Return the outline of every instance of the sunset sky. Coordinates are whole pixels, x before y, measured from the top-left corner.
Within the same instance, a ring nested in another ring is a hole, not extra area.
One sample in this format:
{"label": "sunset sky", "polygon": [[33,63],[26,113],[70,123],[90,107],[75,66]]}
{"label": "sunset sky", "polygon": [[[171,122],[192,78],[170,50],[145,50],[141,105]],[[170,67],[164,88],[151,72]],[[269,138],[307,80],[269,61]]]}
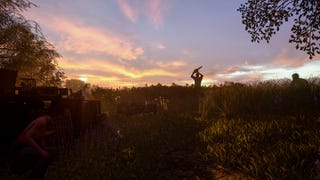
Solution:
{"label": "sunset sky", "polygon": [[192,84],[193,82],[190,75],[194,69],[202,65],[201,71],[204,76],[203,85],[219,84],[226,81],[245,82],[260,80],[290,78],[292,73],[297,72],[301,77],[308,78],[320,75],[320,56],[315,57],[314,60],[309,60],[306,54],[295,49],[293,44],[287,44],[290,33],[290,23],[284,24],[276,36],[271,39],[271,43],[251,43],[250,36],[244,29],[244,25],[241,24],[241,14],[236,10],[243,1],[233,0],[106,0],[32,0],[38,7],[31,8],[25,13],[26,17],[39,23],[44,34],[62,56],[58,61],[68,78],[83,79],[88,83],[107,87],[142,86],[161,83],[168,85],[174,83],[179,85]]}

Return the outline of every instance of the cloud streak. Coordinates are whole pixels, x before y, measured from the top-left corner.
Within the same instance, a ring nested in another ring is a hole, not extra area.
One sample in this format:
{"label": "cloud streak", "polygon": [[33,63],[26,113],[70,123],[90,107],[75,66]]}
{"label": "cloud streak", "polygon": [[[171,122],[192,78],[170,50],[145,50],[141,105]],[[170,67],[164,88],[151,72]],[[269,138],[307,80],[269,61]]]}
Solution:
{"label": "cloud streak", "polygon": [[[98,80],[108,79],[109,81],[113,81],[113,83],[118,82],[116,81],[122,82],[123,80],[130,81],[130,83],[138,82],[145,78],[154,77],[177,77],[178,74],[158,68],[152,68],[143,70],[139,70],[134,68],[130,68],[116,64],[113,64],[105,60],[88,59],[84,61],[78,61],[72,58],[65,58],[60,60],[60,64],[65,70],[70,72],[75,71],[81,76],[87,75],[88,79],[88,82],[98,82]],[[90,79],[88,74],[93,75]],[[76,75],[73,73],[72,77]],[[92,73],[96,71],[96,74]]]}
{"label": "cloud streak", "polygon": [[[68,19],[67,17],[53,16],[48,16],[42,17],[38,16],[38,21],[49,29],[57,34],[59,34],[58,39],[55,39],[57,48],[63,51],[71,52],[81,54],[88,54],[97,53],[109,55],[120,59],[127,60],[133,60],[137,59],[140,55],[144,54],[143,48],[135,44],[128,38],[118,34],[107,32],[105,32],[100,28],[88,26],[76,20]],[[49,21],[51,23],[44,23]]]}
{"label": "cloud streak", "polygon": [[54,20],[54,23],[52,23],[52,28],[61,33],[64,40],[60,44],[61,48],[67,51],[71,51],[82,54],[89,53],[94,53],[92,52],[108,54],[126,60],[134,60],[145,51],[140,47],[135,47],[132,43],[125,39],[123,39],[114,35],[108,35],[102,32],[98,29],[93,28],[84,26],[80,24],[75,24],[65,19],[58,18]]}
{"label": "cloud streak", "polygon": [[118,5],[121,11],[131,22],[135,23],[137,21],[138,13],[137,9],[134,9],[131,5],[130,7],[129,1],[125,0],[117,0]]}
{"label": "cloud streak", "polygon": [[155,28],[159,28],[163,26],[165,17],[167,15],[168,9],[168,4],[166,0],[142,0],[138,1],[130,0],[117,0],[117,1],[119,8],[124,15],[126,17],[133,23],[137,23],[138,19],[142,16],[147,18],[150,24],[152,24]]}
{"label": "cloud streak", "polygon": [[183,61],[177,60],[175,61],[166,62],[160,61],[156,62],[157,65],[161,68],[171,68],[182,67],[186,66],[186,63]]}

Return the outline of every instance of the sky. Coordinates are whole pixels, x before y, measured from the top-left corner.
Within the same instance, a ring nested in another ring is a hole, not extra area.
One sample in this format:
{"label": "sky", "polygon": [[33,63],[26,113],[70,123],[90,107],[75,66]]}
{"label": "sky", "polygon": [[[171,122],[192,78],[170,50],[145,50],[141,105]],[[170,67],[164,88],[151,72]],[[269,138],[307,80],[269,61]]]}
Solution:
{"label": "sky", "polygon": [[320,73],[320,56],[316,56],[313,60],[309,60],[307,54],[296,50],[293,44],[288,43],[290,32],[290,22],[283,25],[278,33],[272,38],[270,43],[252,43],[249,35],[245,30],[240,13],[237,9],[244,0],[113,0],[32,0],[37,6],[30,9],[24,13],[27,19],[35,20],[40,26],[44,35],[62,57],[57,60],[68,79],[79,79],[91,84],[112,88],[154,85],[158,84],[169,85],[174,83],[178,85],[190,85],[194,83],[190,76],[193,70],[200,66],[204,66],[200,71],[204,76],[202,84],[206,86],[221,84],[225,82],[238,82],[242,83],[291,78],[291,74],[298,73],[304,78],[318,77]]}

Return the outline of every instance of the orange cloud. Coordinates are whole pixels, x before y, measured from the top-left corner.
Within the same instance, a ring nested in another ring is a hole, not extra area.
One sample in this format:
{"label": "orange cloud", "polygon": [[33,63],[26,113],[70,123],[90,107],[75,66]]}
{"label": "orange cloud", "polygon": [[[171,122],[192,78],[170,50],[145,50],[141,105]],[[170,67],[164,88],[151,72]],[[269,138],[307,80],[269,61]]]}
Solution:
{"label": "orange cloud", "polygon": [[151,70],[142,71],[140,75],[137,77],[152,76],[166,76],[173,77],[178,76],[176,75],[178,74],[174,73],[160,69],[149,69]]}
{"label": "orange cloud", "polygon": [[87,81],[86,82],[94,85],[98,85],[104,87],[109,87],[116,88],[124,86],[125,83],[120,82],[120,80],[118,78],[114,77],[106,77],[101,75],[85,74],[80,74],[82,75],[76,74],[68,74],[68,79],[79,79],[81,77],[86,77],[87,79]]}
{"label": "orange cloud", "polygon": [[172,61],[170,62],[156,62],[157,65],[162,68],[179,67],[182,67],[186,65],[186,63],[182,61]]}
{"label": "orange cloud", "polygon": [[116,88],[121,87],[139,86],[143,86],[152,79],[166,79],[168,76],[171,79],[180,75],[175,72],[171,72],[166,70],[154,68],[144,70],[140,70],[116,64],[111,63],[105,60],[90,59],[86,60],[79,61],[75,59],[71,58],[60,58],[59,63],[63,68],[66,73],[67,78],[79,79],[81,77],[87,77],[87,83],[93,84],[97,84],[100,86]]}
{"label": "orange cloud", "polygon": [[58,61],[60,66],[64,69],[72,69],[83,70],[87,69],[91,67],[90,64],[84,62],[78,61],[74,60],[76,59],[68,58],[64,58],[66,57],[59,59]]}
{"label": "orange cloud", "polygon": [[133,68],[129,68],[119,65],[110,63],[104,60],[99,60],[91,59],[84,61],[76,61],[75,59],[68,58],[64,59],[60,59],[59,64],[66,70],[71,69],[69,70],[75,69],[79,71],[91,71],[89,70],[103,72],[110,74],[113,74],[113,76],[123,76],[128,77],[133,79],[137,79],[146,77],[151,76],[166,76],[173,77],[177,76],[177,74],[165,70],[159,69],[154,69],[156,68],[145,70],[138,70]]}
{"label": "orange cloud", "polygon": [[60,19],[56,25],[62,33],[63,31],[67,36],[67,41],[64,41],[63,47],[71,51],[75,51],[79,53],[99,52],[109,54],[116,57],[120,57],[122,59],[128,60],[132,60],[136,59],[139,55],[143,54],[143,49],[140,47],[134,48],[132,43],[124,39],[122,39],[116,36],[107,35],[101,32],[97,29],[95,29],[88,27],[78,26],[67,21],[61,22]]}
{"label": "orange cloud", "polygon": [[90,71],[88,70],[99,71],[109,73],[113,73],[116,75],[120,75],[129,77],[134,78],[138,77],[137,76],[136,74],[131,72],[123,67],[120,66],[115,64],[112,64],[106,61],[100,60],[93,60],[91,59],[83,61],[78,61],[74,59],[70,58],[71,59],[66,58],[68,59],[62,59],[59,63],[63,68],[67,70],[70,69],[70,70],[75,69],[79,71]]}
{"label": "orange cloud", "polygon": [[[60,35],[60,39],[56,47],[62,51],[69,51],[81,54],[92,53],[101,53],[110,55],[121,59],[128,60],[135,60],[138,56],[144,53],[143,47],[138,47],[131,42],[130,40],[115,34],[107,33],[101,31],[100,29],[86,26],[79,22],[72,21],[63,17],[59,17],[55,16],[51,20],[45,19],[41,19],[41,18],[37,21],[44,22],[40,24],[46,26]],[[52,23],[44,23],[50,21]]]}

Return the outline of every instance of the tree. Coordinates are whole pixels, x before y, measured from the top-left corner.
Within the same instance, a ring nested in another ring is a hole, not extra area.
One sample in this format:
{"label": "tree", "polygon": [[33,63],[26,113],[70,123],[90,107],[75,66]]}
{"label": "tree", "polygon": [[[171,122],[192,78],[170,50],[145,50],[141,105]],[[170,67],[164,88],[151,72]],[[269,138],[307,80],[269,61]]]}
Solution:
{"label": "tree", "polygon": [[272,36],[279,30],[281,25],[286,22],[291,18],[293,18],[293,25],[291,29],[291,35],[289,39],[289,43],[295,43],[297,49],[304,51],[308,54],[310,59],[317,54],[320,54],[320,45],[319,41],[320,37],[320,0],[265,0],[267,1],[259,0],[249,0],[245,3],[240,5],[241,6],[237,9],[242,15],[242,22],[245,26],[245,30],[251,35],[251,40],[258,43],[262,40],[269,42]]}
{"label": "tree", "polygon": [[36,5],[27,0],[0,0],[0,68],[12,69],[18,71],[18,77],[31,77],[37,79],[37,84],[49,86],[57,86],[61,85],[64,75],[56,60],[60,55],[56,52],[54,48],[46,39],[41,32],[40,26],[35,22],[30,20],[26,20],[21,13]]}

